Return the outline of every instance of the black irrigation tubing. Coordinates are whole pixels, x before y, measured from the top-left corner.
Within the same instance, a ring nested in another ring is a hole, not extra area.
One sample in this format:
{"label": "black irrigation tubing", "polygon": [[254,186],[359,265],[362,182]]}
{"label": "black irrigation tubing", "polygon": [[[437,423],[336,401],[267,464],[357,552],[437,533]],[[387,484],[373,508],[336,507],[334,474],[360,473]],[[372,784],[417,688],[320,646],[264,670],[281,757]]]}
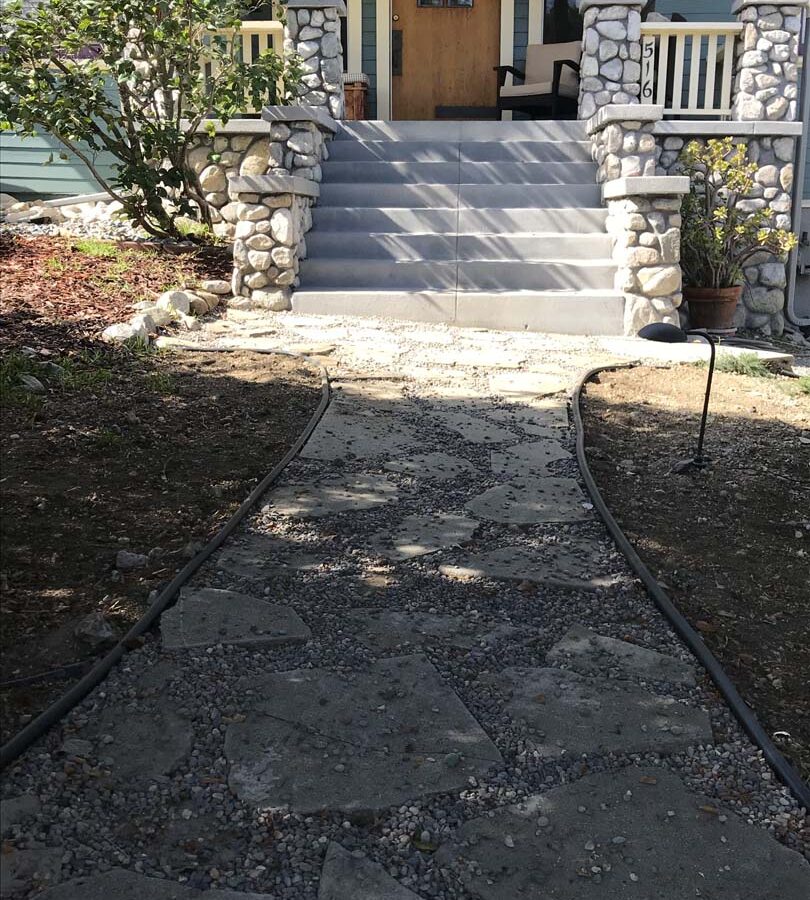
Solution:
{"label": "black irrigation tubing", "polygon": [[810,788],[776,747],[719,662],[662,588],[640,557],[609,510],[598,488],[587,463],[581,405],[582,391],[588,381],[601,372],[634,367],[637,363],[631,363],[595,367],[586,372],[575,389],[572,400],[572,410],[576,431],[576,454],[581,473],[594,504],[615,542],[643,583],[659,609],[682,640],[708,673],[748,736],[762,751],[767,762],[802,807],[810,811]]}
{"label": "black irrigation tubing", "polygon": [[[327,371],[321,364],[306,356],[288,351],[255,349],[251,352],[281,355],[296,358],[306,362],[318,369],[321,380],[321,397],[317,407],[304,429],[282,459],[253,489],[237,510],[211,540],[183,568],[161,592],[144,615],[103,659],[58,699],[0,748],[0,770],[6,767],[63,717],[103,680],[127,652],[137,646],[137,639],[147,631],[170,605],[182,587],[226,540],[299,452],[311,435],[330,402],[330,385]],[[191,345],[172,348],[200,352],[232,352],[233,348],[215,348]]]}

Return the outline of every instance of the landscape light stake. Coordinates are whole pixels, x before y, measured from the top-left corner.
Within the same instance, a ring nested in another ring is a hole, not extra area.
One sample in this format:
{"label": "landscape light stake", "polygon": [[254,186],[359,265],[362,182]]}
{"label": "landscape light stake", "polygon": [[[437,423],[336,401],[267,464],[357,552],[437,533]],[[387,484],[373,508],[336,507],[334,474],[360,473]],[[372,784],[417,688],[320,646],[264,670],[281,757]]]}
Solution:
{"label": "landscape light stake", "polygon": [[647,340],[666,343],[682,343],[687,341],[687,336],[692,335],[702,338],[709,344],[710,356],[708,375],[696,454],[693,458],[677,465],[674,470],[679,472],[694,466],[699,469],[705,468],[708,462],[703,453],[704,439],[714,372],[716,355],[715,340],[707,331],[700,329],[685,331],[674,325],[666,323],[652,323],[639,330],[638,336]]}

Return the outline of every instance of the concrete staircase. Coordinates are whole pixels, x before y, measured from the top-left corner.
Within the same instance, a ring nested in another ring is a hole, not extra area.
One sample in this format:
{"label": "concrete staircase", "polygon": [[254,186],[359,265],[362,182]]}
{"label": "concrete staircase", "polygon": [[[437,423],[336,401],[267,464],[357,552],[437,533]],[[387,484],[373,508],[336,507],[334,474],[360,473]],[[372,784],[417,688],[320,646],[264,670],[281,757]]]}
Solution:
{"label": "concrete staircase", "polygon": [[307,237],[308,254],[300,269],[301,287],[294,293],[293,308],[297,312],[364,315],[502,329],[595,334],[621,333],[624,300],[613,288],[614,270],[596,176],[582,122],[444,122],[349,122],[331,144],[312,230]]}

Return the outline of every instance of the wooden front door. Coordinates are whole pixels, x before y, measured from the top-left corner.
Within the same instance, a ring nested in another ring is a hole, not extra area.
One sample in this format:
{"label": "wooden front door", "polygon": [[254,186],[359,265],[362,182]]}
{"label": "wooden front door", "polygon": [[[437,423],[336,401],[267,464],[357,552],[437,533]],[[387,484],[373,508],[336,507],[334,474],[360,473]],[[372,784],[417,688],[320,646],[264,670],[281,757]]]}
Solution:
{"label": "wooden front door", "polygon": [[469,108],[491,108],[495,106],[497,97],[497,78],[493,68],[499,64],[500,30],[500,0],[392,0],[392,118],[398,120],[429,120],[437,117],[437,107],[445,107],[445,117],[453,118],[452,108],[458,108],[460,118],[469,117]]}

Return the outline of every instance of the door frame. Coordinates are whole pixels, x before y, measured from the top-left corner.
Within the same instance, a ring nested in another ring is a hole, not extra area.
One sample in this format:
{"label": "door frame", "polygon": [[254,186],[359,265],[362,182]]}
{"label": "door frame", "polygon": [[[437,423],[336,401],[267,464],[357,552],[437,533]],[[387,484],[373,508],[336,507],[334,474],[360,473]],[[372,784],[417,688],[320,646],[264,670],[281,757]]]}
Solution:
{"label": "door frame", "polygon": [[[391,120],[392,115],[391,35],[392,27],[392,0],[377,0],[376,6],[377,118],[383,120]],[[500,21],[500,65],[514,65],[515,0],[501,0]],[[528,30],[529,42],[542,42],[544,0],[529,0]],[[511,110],[502,114],[503,119],[512,119]]]}

